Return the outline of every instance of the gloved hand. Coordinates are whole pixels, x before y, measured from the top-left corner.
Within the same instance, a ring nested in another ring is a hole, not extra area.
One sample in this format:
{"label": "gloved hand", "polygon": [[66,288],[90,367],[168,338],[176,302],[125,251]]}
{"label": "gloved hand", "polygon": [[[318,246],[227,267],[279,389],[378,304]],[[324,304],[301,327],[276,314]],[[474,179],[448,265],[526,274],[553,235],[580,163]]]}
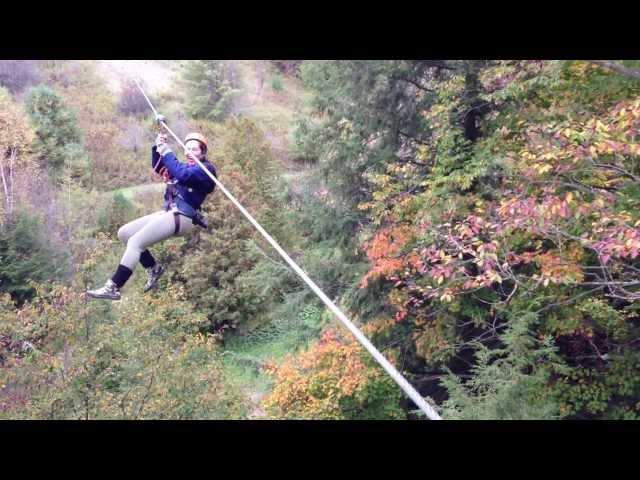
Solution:
{"label": "gloved hand", "polygon": [[158,114],[156,116],[156,121],[159,125],[160,122],[165,122],[166,124],[166,117],[164,115]]}
{"label": "gloved hand", "polygon": [[155,143],[157,148],[157,152],[162,156],[166,155],[167,153],[171,152],[171,148],[166,144],[167,138],[166,134],[159,134],[156,139]]}
{"label": "gloved hand", "polygon": [[171,181],[171,176],[169,172],[166,167],[162,167],[160,170],[159,175],[162,177],[163,181],[168,182],[170,179]]}

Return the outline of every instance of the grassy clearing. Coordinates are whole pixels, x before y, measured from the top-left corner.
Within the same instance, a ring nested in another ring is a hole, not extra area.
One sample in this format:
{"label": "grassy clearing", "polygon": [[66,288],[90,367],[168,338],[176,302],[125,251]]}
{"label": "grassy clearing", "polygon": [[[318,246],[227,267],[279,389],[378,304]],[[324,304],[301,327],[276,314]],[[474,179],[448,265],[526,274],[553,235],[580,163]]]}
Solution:
{"label": "grassy clearing", "polygon": [[282,332],[278,335],[270,336],[263,340],[257,340],[253,337],[242,336],[234,337],[225,342],[222,367],[228,380],[232,385],[240,387],[245,393],[246,397],[247,407],[250,412],[247,418],[254,419],[268,419],[268,414],[261,408],[261,400],[273,389],[274,379],[263,370],[264,363],[279,363],[289,354],[294,352],[305,344],[299,332],[295,331]]}
{"label": "grassy clearing", "polygon": [[[270,142],[276,156],[288,170],[296,167],[289,163],[292,133],[295,127],[295,120],[297,112],[304,112],[307,108],[308,100],[311,94],[303,89],[298,80],[282,75],[264,61],[244,60],[234,62],[240,79],[243,93],[236,103],[235,108],[235,114],[250,117],[263,131]],[[272,84],[275,77],[281,86],[281,90],[274,90]]]}
{"label": "grassy clearing", "polygon": [[165,185],[162,183],[151,183],[149,184],[137,185],[129,187],[118,189],[108,193],[114,195],[119,193],[123,195],[126,199],[132,201],[140,194],[144,194],[152,192],[156,192],[160,194],[163,190]]}

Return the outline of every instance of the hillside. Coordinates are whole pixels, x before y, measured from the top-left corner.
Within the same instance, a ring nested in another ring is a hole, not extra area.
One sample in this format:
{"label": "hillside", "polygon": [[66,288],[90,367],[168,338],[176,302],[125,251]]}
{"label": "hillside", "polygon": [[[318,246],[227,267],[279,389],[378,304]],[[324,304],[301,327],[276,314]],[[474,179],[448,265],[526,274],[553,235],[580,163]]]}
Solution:
{"label": "hillside", "polygon": [[[217,190],[201,206],[212,228],[171,237],[148,247],[156,261],[167,267],[157,289],[142,293],[148,274],[136,266],[118,301],[90,300],[84,294],[112,277],[127,248],[116,236],[120,226],[160,208],[164,183],[150,171],[149,150],[161,128],[130,78],[140,77],[150,98],[180,137],[197,130],[209,140],[208,154],[225,186],[445,419],[636,419],[640,416],[639,336],[640,168],[640,62],[428,60],[356,61],[47,61],[0,61],[0,182],[0,419],[423,419],[422,413],[227,199]],[[168,145],[183,160],[181,148],[172,140]]]}

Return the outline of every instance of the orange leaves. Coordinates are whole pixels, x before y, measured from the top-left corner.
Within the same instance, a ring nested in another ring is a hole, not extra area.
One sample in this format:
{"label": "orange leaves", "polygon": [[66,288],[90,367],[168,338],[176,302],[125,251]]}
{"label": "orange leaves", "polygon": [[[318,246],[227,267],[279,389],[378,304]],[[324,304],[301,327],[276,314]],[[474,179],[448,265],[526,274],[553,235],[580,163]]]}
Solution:
{"label": "orange leaves", "polygon": [[[565,255],[555,251],[550,251],[543,254],[540,254],[533,257],[535,261],[540,267],[540,274],[534,274],[532,278],[547,287],[550,283],[556,284],[565,283],[575,283],[584,280],[584,274],[581,267]],[[569,256],[577,257],[582,256],[576,247]]]}
{"label": "orange leaves", "polygon": [[368,257],[373,263],[373,267],[363,278],[360,284],[361,288],[365,288],[370,279],[389,276],[399,271],[404,267],[415,268],[419,267],[419,260],[415,252],[406,256],[402,256],[401,251],[415,236],[416,232],[413,226],[402,225],[384,229],[377,233],[371,241],[365,244],[365,250]]}
{"label": "orange leaves", "polygon": [[354,339],[341,340],[335,330],[327,330],[321,339],[304,352],[287,358],[280,366],[269,366],[269,372],[276,377],[276,385],[271,394],[265,399],[264,404],[268,411],[278,418],[326,419],[346,418],[341,408],[344,401],[358,396],[372,382],[376,381],[383,373],[378,369],[367,366],[364,361],[365,352]]}
{"label": "orange leaves", "polygon": [[402,248],[414,235],[414,230],[412,226],[402,225],[385,229],[376,234],[373,240],[368,244],[367,255],[371,260],[376,260],[385,257],[396,255]]}

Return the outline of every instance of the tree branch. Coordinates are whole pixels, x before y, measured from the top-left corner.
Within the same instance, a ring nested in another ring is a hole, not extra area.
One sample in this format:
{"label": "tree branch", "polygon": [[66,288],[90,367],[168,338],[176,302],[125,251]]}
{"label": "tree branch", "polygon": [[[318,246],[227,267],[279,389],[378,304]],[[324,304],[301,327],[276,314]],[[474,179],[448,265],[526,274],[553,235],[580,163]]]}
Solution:
{"label": "tree branch", "polygon": [[423,91],[431,93],[433,93],[436,91],[427,88],[423,86],[415,81],[408,78],[402,77],[397,77],[401,80],[411,84]]}
{"label": "tree branch", "polygon": [[399,134],[414,141],[423,145],[430,146],[430,143],[423,141],[400,130],[398,130],[398,134]]}
{"label": "tree branch", "polygon": [[640,81],[640,70],[627,67],[619,63],[607,60],[590,60],[590,62],[598,65],[621,74],[635,79]]}

